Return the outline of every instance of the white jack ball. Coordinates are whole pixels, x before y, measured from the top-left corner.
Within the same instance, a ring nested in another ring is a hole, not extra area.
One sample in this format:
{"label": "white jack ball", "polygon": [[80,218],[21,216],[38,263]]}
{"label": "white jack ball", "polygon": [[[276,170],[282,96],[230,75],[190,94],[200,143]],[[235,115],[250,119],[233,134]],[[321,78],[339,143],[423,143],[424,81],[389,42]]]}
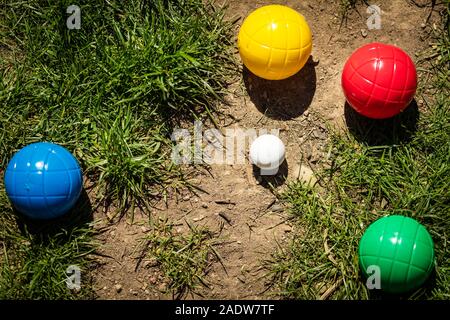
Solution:
{"label": "white jack ball", "polygon": [[278,171],[279,166],[282,164],[285,158],[285,147],[283,143],[277,136],[269,134],[264,134],[255,139],[250,148],[250,161],[255,165],[261,169],[261,174],[271,175],[275,175]]}

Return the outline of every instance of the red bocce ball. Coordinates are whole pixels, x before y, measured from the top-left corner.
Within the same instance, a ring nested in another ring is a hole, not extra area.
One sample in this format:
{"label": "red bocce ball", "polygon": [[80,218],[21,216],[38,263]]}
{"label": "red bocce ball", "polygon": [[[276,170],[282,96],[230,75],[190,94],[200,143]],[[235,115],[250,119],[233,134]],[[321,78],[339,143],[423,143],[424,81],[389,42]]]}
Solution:
{"label": "red bocce ball", "polygon": [[415,65],[409,56],[401,49],[395,46],[378,43],[371,43],[358,49],[353,53],[345,64],[342,76],[342,87],[347,100],[351,107],[364,116],[375,119],[383,119],[392,117],[398,114],[402,111],[410,104],[414,97],[417,86],[417,75]]}

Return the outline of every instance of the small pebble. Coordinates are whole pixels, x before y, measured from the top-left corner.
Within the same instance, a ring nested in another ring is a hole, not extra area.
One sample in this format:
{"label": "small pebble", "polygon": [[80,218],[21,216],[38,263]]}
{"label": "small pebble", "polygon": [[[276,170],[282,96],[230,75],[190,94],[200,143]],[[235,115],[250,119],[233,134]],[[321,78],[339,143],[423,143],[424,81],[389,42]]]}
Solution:
{"label": "small pebble", "polygon": [[166,283],[162,283],[158,286],[158,290],[162,292],[166,291],[167,289],[167,285]]}
{"label": "small pebble", "polygon": [[130,289],[129,291],[132,295],[137,296],[138,294],[138,292],[133,290],[134,289]]}
{"label": "small pebble", "polygon": [[202,215],[201,216],[194,218],[193,221],[196,222],[197,222],[202,220],[206,217]]}
{"label": "small pebble", "polygon": [[144,268],[148,268],[157,266],[158,265],[158,261],[156,259],[152,259],[150,260],[146,260],[143,264]]}
{"label": "small pebble", "polygon": [[278,203],[275,204],[269,209],[273,212],[283,212],[284,210],[284,209],[283,205],[282,205]]}
{"label": "small pebble", "polygon": [[123,288],[122,285],[118,284],[117,283],[114,287],[117,293],[120,293],[121,292]]}

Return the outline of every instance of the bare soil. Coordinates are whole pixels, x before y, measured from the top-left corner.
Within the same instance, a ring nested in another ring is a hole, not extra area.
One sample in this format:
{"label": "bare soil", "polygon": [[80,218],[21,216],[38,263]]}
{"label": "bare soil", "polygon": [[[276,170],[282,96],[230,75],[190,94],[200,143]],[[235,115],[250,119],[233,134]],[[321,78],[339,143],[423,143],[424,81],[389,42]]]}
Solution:
{"label": "bare soil", "polygon": [[[359,5],[356,11],[352,11],[346,21],[342,21],[338,3],[328,1],[270,1],[230,0],[229,5],[229,18],[240,17],[236,31],[236,36],[243,19],[253,10],[263,5],[275,3],[288,5],[302,13],[308,21],[313,33],[313,53],[307,64],[297,75],[282,81],[267,81],[256,77],[246,70],[242,70],[241,77],[232,86],[227,105],[222,106],[223,113],[232,117],[225,117],[221,124],[223,128],[262,129],[279,129],[281,138],[286,146],[287,160],[278,176],[271,179],[258,176],[249,163],[237,165],[212,165],[209,172],[203,171],[197,174],[193,182],[204,190],[196,195],[188,193],[169,200],[168,205],[161,203],[157,205],[153,213],[153,217],[166,217],[177,224],[177,231],[181,233],[187,231],[186,222],[208,227],[222,243],[216,247],[223,261],[223,266],[219,263],[213,264],[205,278],[209,285],[188,296],[197,299],[262,299],[273,298],[273,292],[267,288],[266,270],[262,269],[262,261],[269,259],[278,247],[287,244],[293,232],[283,205],[278,202],[268,183],[273,183],[276,192],[282,190],[288,181],[296,179],[314,179],[314,171],[327,164],[327,152],[326,145],[329,135],[329,129],[347,130],[345,115],[345,99],[340,86],[341,71],[346,60],[353,51],[364,44],[375,41],[393,44],[402,48],[416,61],[416,55],[429,45],[429,35],[436,13],[427,21],[432,7],[419,7],[406,0],[380,0],[376,2],[382,10],[382,30],[367,30],[366,21],[369,16],[366,5]],[[138,216],[136,224],[130,225],[123,219],[120,223],[108,226],[108,230],[100,236],[101,246],[100,251],[105,257],[98,258],[100,265],[95,274],[96,293],[100,299],[171,299],[173,295],[164,292],[168,284],[152,261],[144,261],[137,267],[140,240],[149,230],[138,221],[146,222],[148,218]],[[97,213],[95,217],[104,221],[104,215]],[[227,216],[229,223],[222,217]]]}

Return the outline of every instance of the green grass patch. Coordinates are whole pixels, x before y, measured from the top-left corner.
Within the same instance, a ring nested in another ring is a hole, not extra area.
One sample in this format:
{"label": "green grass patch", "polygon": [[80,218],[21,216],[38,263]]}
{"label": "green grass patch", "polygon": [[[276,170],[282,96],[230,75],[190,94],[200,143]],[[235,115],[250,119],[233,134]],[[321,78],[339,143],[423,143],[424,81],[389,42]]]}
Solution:
{"label": "green grass patch", "polygon": [[155,259],[161,271],[168,282],[168,289],[172,292],[175,297],[179,298],[196,291],[200,285],[208,286],[204,280],[204,276],[208,270],[212,262],[214,262],[218,256],[213,246],[212,235],[210,231],[204,228],[199,228],[188,224],[189,230],[187,234],[178,234],[174,229],[173,225],[166,221],[157,220],[153,225],[146,240],[146,245],[147,257],[151,259]]}
{"label": "green grass patch", "polygon": [[[92,231],[80,228],[69,233],[63,231],[56,235],[47,243],[42,243],[30,235],[26,236],[18,234],[8,234],[7,239],[2,239],[3,245],[2,264],[0,272],[0,299],[89,299],[94,297],[89,271],[91,264],[87,257],[95,248],[91,242]],[[69,266],[76,266],[80,268],[81,276],[80,289],[69,289],[66,282],[67,276],[66,271]]]}
{"label": "green grass patch", "polygon": [[[95,252],[96,245],[93,240],[94,230],[88,220],[89,210],[85,203],[80,204],[80,210],[75,210],[65,217],[52,222],[43,222],[29,221],[13,214],[12,209],[7,203],[6,196],[2,188],[0,207],[1,211],[0,224],[0,299],[44,299],[48,300],[57,299],[90,299],[94,297],[90,269],[95,267],[91,254]],[[69,288],[66,281],[69,276],[66,272],[69,266],[77,266],[80,270],[80,288]]]}

